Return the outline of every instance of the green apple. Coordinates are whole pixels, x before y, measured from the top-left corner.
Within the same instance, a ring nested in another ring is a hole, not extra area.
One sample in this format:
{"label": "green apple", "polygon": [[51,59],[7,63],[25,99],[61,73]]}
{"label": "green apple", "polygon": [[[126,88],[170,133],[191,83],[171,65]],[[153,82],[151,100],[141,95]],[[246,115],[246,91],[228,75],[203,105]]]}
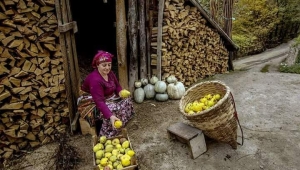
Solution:
{"label": "green apple", "polygon": [[117,156],[116,155],[112,155],[109,159],[112,163],[116,161],[117,160]]}
{"label": "green apple", "polygon": [[96,152],[101,149],[98,147],[100,146],[96,145],[93,147],[93,151]]}
{"label": "green apple", "polygon": [[96,152],[96,157],[97,159],[101,159],[103,157],[104,153],[104,151],[102,150],[100,150]]}
{"label": "green apple", "polygon": [[104,155],[104,157],[109,159],[112,155],[110,152],[106,152]]}
{"label": "green apple", "polygon": [[120,140],[117,138],[116,138],[112,140],[112,144],[115,145],[120,144]]}
{"label": "green apple", "polygon": [[117,167],[117,170],[122,169],[123,169],[122,163],[121,165],[120,163]]}
{"label": "green apple", "polygon": [[120,148],[119,150],[121,154],[124,154],[125,153],[125,149],[124,148]]}
{"label": "green apple", "polygon": [[111,145],[112,143],[112,141],[110,140],[106,140],[105,145]]}
{"label": "green apple", "polygon": [[106,145],[105,150],[105,152],[112,152],[114,148],[113,145]]}
{"label": "green apple", "polygon": [[97,143],[96,146],[98,146],[99,150],[100,150],[104,149],[104,145],[101,143]]}
{"label": "green apple", "polygon": [[106,140],[107,140],[106,136],[101,136],[99,140],[101,142],[99,143],[105,144]]}
{"label": "green apple", "polygon": [[114,163],[113,161],[113,167],[116,168],[117,168],[117,166],[121,163],[119,161],[115,161]]}
{"label": "green apple", "polygon": [[100,164],[100,159],[96,159],[96,163],[97,165]]}
{"label": "green apple", "polygon": [[116,147],[118,149],[122,148],[121,144],[117,144]]}
{"label": "green apple", "polygon": [[129,141],[125,141],[122,143],[122,147],[125,149],[129,148],[129,143],[130,145]]}
{"label": "green apple", "polygon": [[117,155],[119,154],[119,150],[118,149],[114,149],[113,151],[112,149],[112,155],[118,156]]}

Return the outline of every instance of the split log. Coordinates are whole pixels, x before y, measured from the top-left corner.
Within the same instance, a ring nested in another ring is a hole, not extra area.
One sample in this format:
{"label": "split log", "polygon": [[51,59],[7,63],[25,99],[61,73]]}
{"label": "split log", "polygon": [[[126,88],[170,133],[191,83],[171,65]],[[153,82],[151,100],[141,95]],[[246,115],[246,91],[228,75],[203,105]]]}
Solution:
{"label": "split log", "polygon": [[[161,68],[162,79],[164,79],[170,75],[174,75],[187,86],[191,85],[200,79],[214,74],[227,72],[228,66],[228,61],[229,53],[223,43],[223,41],[217,31],[211,27],[203,17],[196,7],[188,5],[184,5],[184,0],[171,0],[164,3],[162,32],[161,36],[158,35],[159,30],[156,26],[152,28],[151,41],[151,66],[158,66],[158,68],[152,67],[152,74],[159,73],[158,69]],[[157,49],[161,49],[161,63],[157,60],[158,56]],[[159,42],[159,37],[162,37],[162,43]]]}
{"label": "split log", "polygon": [[20,0],[5,0],[0,3],[0,77],[0,145],[5,147],[0,149],[0,158],[10,158],[13,154],[19,150],[44,144],[54,139],[54,133],[61,132],[67,127],[63,124],[68,123],[69,110],[67,109],[65,84],[62,58],[59,40],[58,23],[54,6],[54,0],[34,0],[30,1]]}

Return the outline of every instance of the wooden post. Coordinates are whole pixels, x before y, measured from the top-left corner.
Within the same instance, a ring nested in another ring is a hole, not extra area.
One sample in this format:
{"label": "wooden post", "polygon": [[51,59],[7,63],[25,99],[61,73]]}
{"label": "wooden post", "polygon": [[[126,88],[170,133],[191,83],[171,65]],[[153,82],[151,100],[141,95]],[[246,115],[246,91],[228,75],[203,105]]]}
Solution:
{"label": "wooden post", "polygon": [[217,22],[217,17],[218,9],[217,2],[215,2],[219,0],[210,0],[210,11],[212,19]]}
{"label": "wooden post", "polygon": [[[74,93],[76,101],[79,96],[80,77],[80,73],[78,63],[77,54],[75,38],[74,32],[75,34],[77,31],[77,25],[74,25],[75,28],[76,26],[76,31],[74,27],[71,31],[70,33],[71,39],[71,45],[70,49],[71,47],[73,54],[72,60],[73,58],[73,65],[75,69],[74,70],[75,73],[74,80],[76,84],[72,84],[75,86],[75,93]],[[72,17],[71,9],[70,0],[66,0],[67,5],[68,17],[69,22],[71,22],[73,20]]]}
{"label": "wooden post", "polygon": [[147,76],[147,63],[146,46],[146,36],[145,19],[145,0],[138,0],[139,4],[139,33],[140,39],[139,43],[140,49],[140,65],[139,70],[140,74],[140,78],[146,78]]}
{"label": "wooden post", "polygon": [[119,82],[122,87],[123,88],[128,89],[128,77],[127,58],[127,42],[126,31],[127,33],[126,24],[126,20],[125,1],[123,0],[116,0],[116,38],[117,54],[118,68]]}
{"label": "wooden post", "polygon": [[135,0],[128,0],[128,22],[130,49],[130,57],[129,80],[129,89],[132,93],[134,90],[134,83],[137,79],[138,81],[138,58],[137,53],[138,55],[137,42],[137,33],[138,35],[137,26],[137,1]]}
{"label": "wooden post", "polygon": [[149,28],[148,43],[148,75],[149,73],[148,77],[149,76],[148,78],[150,79],[152,74],[153,74],[151,68],[151,39],[153,24],[153,10],[151,10],[153,9],[149,10],[149,26],[148,30]]}
{"label": "wooden post", "polygon": [[146,24],[147,22],[146,31],[146,49],[147,65],[147,77],[150,79],[151,70],[150,65],[150,53],[151,55],[150,51],[151,45],[150,47],[151,41],[150,22],[150,3],[149,1],[151,0],[146,0],[146,6],[145,4],[146,11],[145,9],[146,13]]}
{"label": "wooden post", "polygon": [[[232,12],[233,4],[233,0],[225,0],[224,2],[223,0],[223,4],[224,20],[224,30],[227,35],[231,38],[232,36]],[[228,62],[229,70],[234,70],[233,63],[232,64],[233,57],[233,53],[231,50],[229,53],[229,60]]]}
{"label": "wooden post", "polygon": [[232,25],[232,14],[233,4],[233,0],[226,0],[223,2],[224,22],[224,30],[231,39]]}
{"label": "wooden post", "polygon": [[162,31],[163,19],[164,3],[166,1],[162,0],[159,0],[158,11],[158,27],[157,44],[157,77],[160,81],[161,79],[161,57],[162,41]]}
{"label": "wooden post", "polygon": [[[70,32],[65,32],[67,33],[60,33],[60,36],[59,36],[61,48],[63,59],[63,64],[65,79],[65,87],[67,96],[69,113],[70,125],[72,122],[72,120],[74,116],[73,111],[74,113],[75,105],[75,101],[73,97],[74,88],[71,84],[76,84],[72,78],[72,76],[75,76],[74,71],[71,67],[73,63],[70,59],[72,56],[72,50],[69,49],[71,44],[70,39]],[[66,1],[64,0],[56,0],[55,3],[56,11],[57,13],[58,25],[62,25],[66,23],[68,23],[68,19],[66,15]]]}

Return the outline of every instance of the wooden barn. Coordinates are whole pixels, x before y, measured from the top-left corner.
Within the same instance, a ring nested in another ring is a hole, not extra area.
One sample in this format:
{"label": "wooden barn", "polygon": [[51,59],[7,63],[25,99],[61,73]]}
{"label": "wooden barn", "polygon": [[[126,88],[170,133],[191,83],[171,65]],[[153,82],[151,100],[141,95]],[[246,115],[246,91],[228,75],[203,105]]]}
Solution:
{"label": "wooden barn", "polygon": [[31,147],[39,146],[54,140],[56,132],[65,132],[72,123],[75,117],[79,88],[81,79],[78,65],[82,60],[78,61],[78,55],[84,56],[86,60],[90,61],[97,50],[101,49],[111,52],[116,56],[114,60],[114,68],[123,87],[132,90],[134,82],[138,79],[155,75],[162,79],[169,75],[173,74],[186,85],[190,85],[200,78],[218,73],[223,73],[229,70],[230,64],[230,58],[237,49],[231,39],[211,18],[203,9],[197,1],[193,0],[186,1],[182,0],[118,0],[96,1],[85,3],[79,1],[59,0],[0,0],[0,122],[0,158],[10,158],[14,152]]}

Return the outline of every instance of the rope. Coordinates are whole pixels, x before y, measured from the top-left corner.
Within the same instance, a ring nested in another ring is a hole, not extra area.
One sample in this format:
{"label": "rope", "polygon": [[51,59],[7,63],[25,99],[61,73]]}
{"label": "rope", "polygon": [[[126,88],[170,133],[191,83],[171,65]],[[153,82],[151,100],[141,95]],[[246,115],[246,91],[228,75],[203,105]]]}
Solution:
{"label": "rope", "polygon": [[230,95],[231,95],[234,107],[235,110],[234,115],[237,121],[241,131],[242,137],[242,144],[241,144],[238,142],[237,142],[239,145],[243,145],[244,141],[243,131],[239,121],[237,112],[234,99],[232,94],[230,91]]}

